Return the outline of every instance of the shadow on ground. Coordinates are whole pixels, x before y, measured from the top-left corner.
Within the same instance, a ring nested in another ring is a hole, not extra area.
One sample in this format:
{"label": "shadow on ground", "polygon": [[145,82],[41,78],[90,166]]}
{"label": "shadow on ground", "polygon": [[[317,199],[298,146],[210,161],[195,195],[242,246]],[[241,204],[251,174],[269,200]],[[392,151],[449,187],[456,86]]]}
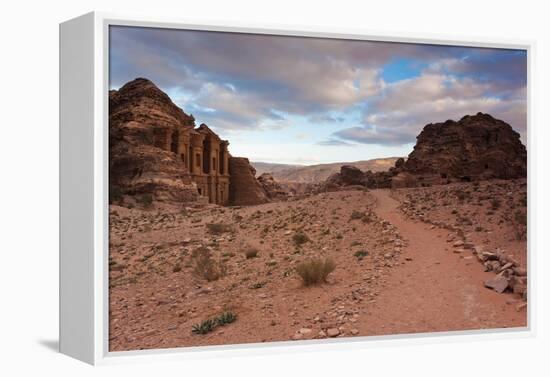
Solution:
{"label": "shadow on ground", "polygon": [[59,352],[59,342],[56,338],[56,340],[39,340],[38,343],[42,346],[54,352]]}

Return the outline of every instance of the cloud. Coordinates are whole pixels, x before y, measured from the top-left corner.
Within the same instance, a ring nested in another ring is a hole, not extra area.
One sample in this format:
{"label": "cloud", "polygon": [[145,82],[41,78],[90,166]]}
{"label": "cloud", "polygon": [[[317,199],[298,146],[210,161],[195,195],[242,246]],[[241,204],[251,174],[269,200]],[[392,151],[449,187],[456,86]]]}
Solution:
{"label": "cloud", "polygon": [[363,124],[357,126],[345,128],[334,133],[333,137],[343,140],[367,144],[394,145],[402,145],[414,143],[416,137],[426,124],[440,122],[450,119],[458,120],[467,114],[475,114],[480,111],[488,113],[509,123],[517,130],[523,133],[526,129],[526,106],[525,87],[509,93],[505,99],[491,92],[493,88],[490,83],[479,82],[467,77],[460,78],[455,76],[427,72],[419,77],[388,84],[377,98],[373,99],[363,116]]}
{"label": "cloud", "polygon": [[343,140],[341,140],[334,138],[329,138],[329,139],[322,141],[318,142],[317,145],[326,146],[345,146],[349,147],[357,145]]}
{"label": "cloud", "polygon": [[[526,128],[526,52],[512,50],[329,39],[130,27],[112,27],[110,35],[110,70],[111,86],[117,87],[136,77],[147,77],[166,91],[178,94],[177,104],[214,129],[230,132],[283,129],[290,126],[289,116],[296,116],[307,121],[310,127],[332,127],[336,131],[327,139],[316,143],[324,146],[366,144],[393,146],[413,143],[418,132],[428,123],[460,118],[466,114],[487,112],[508,122],[523,134]],[[395,59],[404,59],[424,68],[420,75],[389,83],[383,81],[384,66]],[[358,117],[347,115],[359,113]]]}

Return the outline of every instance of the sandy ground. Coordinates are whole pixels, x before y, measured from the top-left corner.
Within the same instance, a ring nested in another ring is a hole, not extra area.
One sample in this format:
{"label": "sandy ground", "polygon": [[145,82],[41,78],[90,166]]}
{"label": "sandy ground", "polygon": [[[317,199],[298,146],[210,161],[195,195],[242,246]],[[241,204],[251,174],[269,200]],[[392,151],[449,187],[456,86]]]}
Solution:
{"label": "sandy ground", "polygon": [[[223,344],[250,343],[321,338],[526,326],[526,310],[516,310],[520,299],[512,294],[499,294],[483,286],[483,281],[495,274],[484,271],[483,266],[467,252],[457,254],[448,240],[450,230],[429,224],[404,214],[402,208],[407,192],[391,193],[387,190],[331,192],[293,201],[239,208],[205,207],[176,210],[146,211],[112,206],[110,220],[110,351]],[[336,269],[329,276],[326,284],[305,288],[295,270],[298,263],[318,256],[329,257],[336,263]],[[193,251],[201,247],[209,249],[217,263],[222,263],[227,271],[220,279],[209,282],[194,273]],[[237,320],[203,335],[193,334],[191,326],[228,310],[237,314]],[[227,224],[228,232],[209,234],[207,224]],[[310,240],[299,246],[294,245],[293,234],[304,232]],[[247,259],[244,252],[251,247],[258,249],[258,257]],[[359,251],[366,255],[357,257]]]}

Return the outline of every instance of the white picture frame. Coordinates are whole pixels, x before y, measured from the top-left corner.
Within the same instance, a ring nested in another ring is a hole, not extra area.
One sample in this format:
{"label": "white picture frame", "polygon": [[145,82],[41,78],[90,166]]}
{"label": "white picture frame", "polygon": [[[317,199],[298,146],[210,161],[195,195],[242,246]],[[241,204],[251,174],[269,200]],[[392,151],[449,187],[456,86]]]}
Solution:
{"label": "white picture frame", "polygon": [[[296,342],[285,342],[117,352],[108,352],[108,250],[108,76],[109,26],[117,25],[299,36],[341,38],[346,39],[521,49],[527,50],[528,68],[528,147],[528,178],[532,168],[534,151],[531,101],[534,41],[526,41],[461,38],[443,39],[433,35],[376,33],[359,30],[331,30],[308,27],[296,27],[226,23],[211,24],[199,22],[139,17],[93,12],[60,24],[60,352],[91,364],[103,364],[134,361],[213,357],[250,354],[292,353],[298,350],[337,350],[413,343],[463,341],[535,336],[536,286],[532,283],[536,281],[535,268],[529,268],[529,288],[528,326],[524,328],[466,331],[350,338]],[[528,231],[528,263],[530,267],[536,263],[532,240],[534,227],[530,225]],[[528,212],[530,224],[534,216],[534,209],[529,199]],[[528,184],[528,197],[532,198],[533,185]]]}

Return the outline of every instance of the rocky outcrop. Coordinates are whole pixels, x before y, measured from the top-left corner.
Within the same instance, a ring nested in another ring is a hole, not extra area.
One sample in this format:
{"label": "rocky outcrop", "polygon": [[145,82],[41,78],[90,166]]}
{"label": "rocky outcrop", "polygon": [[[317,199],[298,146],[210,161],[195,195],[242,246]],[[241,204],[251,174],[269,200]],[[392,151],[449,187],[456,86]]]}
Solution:
{"label": "rocky outcrop", "polygon": [[266,193],[261,185],[255,178],[255,170],[249,162],[248,158],[229,156],[229,163],[230,183],[229,188],[229,205],[251,205],[260,204],[268,202],[268,198]]}
{"label": "rocky outcrop", "polygon": [[342,166],[340,172],[332,175],[319,187],[319,191],[334,191],[343,187],[360,185],[369,188],[396,188],[422,186],[429,186],[435,184],[445,184],[455,181],[466,181],[492,179],[512,179],[526,177],[527,169],[527,154],[525,146],[521,143],[519,134],[508,124],[487,114],[479,113],[473,116],[466,116],[457,122],[451,120],[441,123],[426,125],[417,138],[417,143],[407,159],[400,158],[395,161],[395,166],[384,172],[362,171],[353,166]]}
{"label": "rocky outcrop", "polygon": [[417,138],[417,142],[412,152],[403,166],[406,171],[414,175],[422,177],[426,180],[472,180],[498,178],[503,179],[509,179],[525,177],[527,172],[527,154],[525,146],[520,142],[520,136],[510,125],[487,114],[479,113],[473,116],[468,115],[457,121],[447,120],[445,123],[427,124]]}
{"label": "rocky outcrop", "polygon": [[270,200],[286,200],[288,196],[288,192],[276,181],[270,173],[262,173],[257,179],[260,184],[265,192],[267,196]]}
{"label": "rocky outcrop", "polygon": [[409,187],[413,187],[417,185],[417,180],[415,176],[409,173],[405,172],[401,172],[396,175],[397,176],[392,177],[391,182],[391,189]]}
{"label": "rocky outcrop", "polygon": [[320,191],[333,191],[338,190],[344,187],[355,186],[361,186],[369,188],[390,188],[392,184],[392,177],[400,171],[400,169],[392,168],[388,171],[384,172],[373,172],[369,170],[364,172],[354,166],[348,165],[341,166],[340,173],[335,173],[328,178],[324,183],[320,185]]}
{"label": "rocky outcrop", "polygon": [[196,186],[191,180],[185,165],[174,153],[170,152],[170,142],[172,135],[181,127],[194,127],[194,118],[186,114],[173,103],[169,97],[148,80],[139,78],[126,84],[117,91],[110,91],[109,96],[109,166],[110,202],[118,202],[128,199],[135,204],[149,204],[153,201],[175,202],[194,201],[199,197]]}

